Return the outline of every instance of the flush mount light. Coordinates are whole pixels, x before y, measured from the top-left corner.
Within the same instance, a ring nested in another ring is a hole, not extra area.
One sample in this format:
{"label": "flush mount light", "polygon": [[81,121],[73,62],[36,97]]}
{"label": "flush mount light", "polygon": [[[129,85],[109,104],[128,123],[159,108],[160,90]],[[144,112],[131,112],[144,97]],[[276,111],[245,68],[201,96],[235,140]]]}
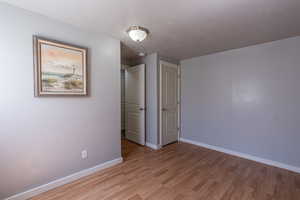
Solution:
{"label": "flush mount light", "polygon": [[138,55],[141,57],[145,56],[147,54],[143,52],[139,52]]}
{"label": "flush mount light", "polygon": [[144,40],[148,36],[149,32],[148,29],[145,28],[140,26],[131,26],[127,31],[128,34],[131,39],[136,42],[140,42]]}

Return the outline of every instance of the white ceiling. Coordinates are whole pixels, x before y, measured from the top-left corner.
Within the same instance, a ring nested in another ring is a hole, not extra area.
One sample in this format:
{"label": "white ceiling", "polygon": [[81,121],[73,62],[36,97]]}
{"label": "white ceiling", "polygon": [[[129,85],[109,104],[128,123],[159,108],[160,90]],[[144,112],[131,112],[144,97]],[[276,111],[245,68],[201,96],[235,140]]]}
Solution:
{"label": "white ceiling", "polygon": [[[71,24],[90,31],[108,34],[123,41],[126,46],[133,50],[138,51],[139,49],[134,43],[129,40],[125,32],[128,27],[132,25],[140,25],[148,28],[151,33],[150,37],[143,43],[148,53],[153,52],[159,52],[161,55],[175,59],[183,59],[225,50],[247,46],[294,36],[300,35],[300,0],[1,0],[11,4]],[[132,57],[132,51],[128,50],[124,55],[128,57]]]}

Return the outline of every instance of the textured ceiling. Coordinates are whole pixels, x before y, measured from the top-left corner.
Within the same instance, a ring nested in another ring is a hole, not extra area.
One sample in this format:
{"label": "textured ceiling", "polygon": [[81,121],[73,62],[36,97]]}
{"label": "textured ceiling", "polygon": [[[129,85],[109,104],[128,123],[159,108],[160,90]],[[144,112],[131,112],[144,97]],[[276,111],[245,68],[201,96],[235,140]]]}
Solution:
{"label": "textured ceiling", "polygon": [[129,40],[125,32],[128,27],[132,25],[139,25],[147,27],[151,32],[150,37],[142,44],[148,53],[155,52],[159,52],[161,55],[175,59],[183,59],[246,46],[280,39],[300,35],[300,0],[185,0],[62,0],[1,0],[8,3],[76,26],[83,29],[95,32],[105,33],[121,40],[125,45],[123,55],[129,58],[133,56],[135,51],[139,51],[143,49]]}

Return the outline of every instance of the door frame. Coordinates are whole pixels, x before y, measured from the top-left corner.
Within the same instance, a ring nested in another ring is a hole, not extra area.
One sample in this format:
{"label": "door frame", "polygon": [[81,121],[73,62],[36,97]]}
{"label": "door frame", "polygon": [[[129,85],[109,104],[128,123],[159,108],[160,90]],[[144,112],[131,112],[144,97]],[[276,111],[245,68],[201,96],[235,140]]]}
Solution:
{"label": "door frame", "polygon": [[166,64],[176,66],[177,68],[177,82],[178,86],[177,88],[178,92],[177,97],[177,109],[178,113],[177,124],[178,131],[177,132],[178,136],[177,141],[178,143],[181,135],[181,68],[180,64],[176,64],[161,60],[159,60],[159,68],[158,91],[158,123],[159,141],[159,145],[160,147],[164,146],[162,144],[162,64]]}

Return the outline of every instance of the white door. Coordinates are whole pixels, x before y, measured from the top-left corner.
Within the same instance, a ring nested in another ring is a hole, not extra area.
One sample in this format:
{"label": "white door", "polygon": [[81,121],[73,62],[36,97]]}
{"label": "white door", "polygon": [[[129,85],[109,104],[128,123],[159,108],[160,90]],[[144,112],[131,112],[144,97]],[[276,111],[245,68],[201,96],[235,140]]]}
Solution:
{"label": "white door", "polygon": [[161,144],[164,145],[174,142],[178,140],[178,65],[173,64],[161,61],[160,63],[161,73],[161,89],[160,93],[161,97],[161,129],[160,127],[161,133]]}
{"label": "white door", "polygon": [[127,139],[142,145],[145,145],[145,63],[137,66],[131,67],[126,69],[125,74],[125,111],[126,115],[125,118],[125,135]]}

